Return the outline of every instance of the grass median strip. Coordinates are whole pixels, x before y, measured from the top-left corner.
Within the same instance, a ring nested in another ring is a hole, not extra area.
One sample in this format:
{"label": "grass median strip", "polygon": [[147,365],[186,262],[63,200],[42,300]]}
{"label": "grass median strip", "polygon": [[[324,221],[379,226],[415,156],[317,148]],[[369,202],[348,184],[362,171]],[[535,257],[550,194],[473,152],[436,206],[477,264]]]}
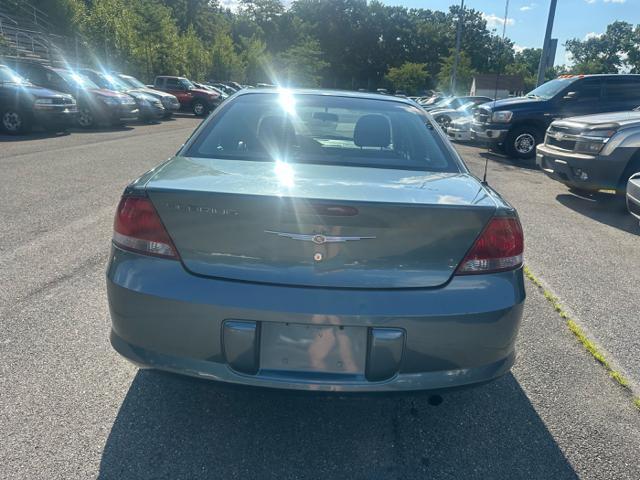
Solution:
{"label": "grass median strip", "polygon": [[[595,360],[603,366],[611,378],[612,378],[621,386],[633,394],[630,389],[629,382],[621,373],[613,369],[611,365],[604,355],[593,341],[589,339],[580,326],[571,318],[555,295],[545,288],[541,281],[532,273],[528,266],[524,266],[524,271],[525,275],[543,294],[546,300],[550,303],[561,318],[565,321],[568,328]],[[640,411],[640,397],[633,397],[633,402],[635,407]]]}

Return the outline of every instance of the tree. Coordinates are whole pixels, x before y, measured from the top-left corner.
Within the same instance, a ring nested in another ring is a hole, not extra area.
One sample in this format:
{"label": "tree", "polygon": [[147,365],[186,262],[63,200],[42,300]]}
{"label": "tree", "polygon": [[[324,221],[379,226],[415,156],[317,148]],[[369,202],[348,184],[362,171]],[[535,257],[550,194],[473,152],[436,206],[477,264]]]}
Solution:
{"label": "tree", "polygon": [[426,83],[428,77],[425,64],[407,62],[399,67],[392,67],[387,74],[385,78],[393,87],[396,90],[401,90],[410,95],[416,95],[425,89]]}
{"label": "tree", "polygon": [[[465,95],[469,93],[474,74],[476,73],[473,67],[470,59],[466,52],[460,51],[456,77],[456,92],[451,92],[452,94],[461,95]],[[451,87],[451,79],[455,57],[455,53],[452,49],[449,55],[443,60],[440,71],[438,75],[438,85],[441,90],[446,91],[450,91]]]}
{"label": "tree", "polygon": [[[531,90],[536,87],[537,79],[537,73],[538,67],[542,53],[542,49],[536,48],[526,48],[514,54],[514,59],[506,68],[506,73],[513,75],[520,75],[524,78],[525,84],[525,90]],[[557,76],[553,68],[545,73],[545,79],[549,80]]]}
{"label": "tree", "polygon": [[139,20],[136,31],[137,35],[134,51],[135,60],[138,66],[136,73],[151,81],[155,75],[168,74],[181,74],[184,69],[184,54],[181,45],[181,39],[170,9],[163,5],[157,0],[137,0],[133,3]]}
{"label": "tree", "polygon": [[219,30],[216,33],[212,43],[210,55],[211,55],[211,66],[209,76],[210,78],[222,81],[228,80],[245,81],[245,66],[241,57],[236,52],[234,46],[233,40],[228,31]]}
{"label": "tree", "polygon": [[210,71],[212,63],[212,58],[209,51],[205,48],[202,42],[196,33],[194,27],[190,25],[184,35],[180,38],[180,42],[184,51],[185,66],[183,74],[192,79],[198,81],[203,81]]}
{"label": "tree", "polygon": [[136,27],[141,23],[132,9],[128,7],[124,0],[103,0],[91,4],[83,23],[84,31],[91,39],[95,52],[102,59],[101,62],[107,67],[124,66],[130,66],[134,50],[136,34]]}
{"label": "tree", "polygon": [[271,64],[271,58],[267,51],[265,42],[255,36],[251,38],[243,38],[243,47],[245,70],[245,80],[251,84],[262,83],[271,83],[275,81],[276,73]]}
{"label": "tree", "polygon": [[301,87],[316,87],[320,85],[322,71],[330,65],[322,59],[323,55],[317,40],[309,38],[303,42],[290,48],[278,56],[274,62],[280,75],[278,79],[279,83],[283,85]]}
{"label": "tree", "polygon": [[[29,0],[47,14],[57,33],[81,38],[80,44],[88,44],[86,62],[127,71],[149,80],[158,74],[182,74],[198,79],[206,78],[231,79],[253,83],[282,81],[303,85],[348,88],[366,87],[372,89],[398,81],[413,85],[413,77],[401,78],[410,73],[419,77],[419,88],[449,87],[453,59],[451,49],[455,43],[458,20],[462,22],[461,50],[463,54],[458,70],[459,93],[467,89],[474,72],[522,73],[528,83],[533,84],[540,50],[529,49],[516,53],[512,42],[489,27],[481,11],[454,6],[444,11],[389,5],[380,0],[240,0],[237,11],[221,7],[218,0]],[[585,40],[570,39],[566,46],[575,58],[574,70],[585,72],[604,72],[625,69],[640,72],[640,27],[623,22],[613,22],[602,36]],[[68,58],[73,58],[76,43],[72,37],[66,44]],[[22,0],[0,0],[13,7],[17,7]],[[421,65],[422,69],[406,65]],[[396,88],[415,88],[404,85]]]}
{"label": "tree", "polygon": [[634,42],[634,32],[632,24],[622,21],[617,21],[607,26],[605,33],[588,38],[584,40],[574,39],[568,40],[564,45],[573,58],[572,70],[577,73],[618,73],[626,64],[626,58],[630,52],[635,50],[633,46]]}

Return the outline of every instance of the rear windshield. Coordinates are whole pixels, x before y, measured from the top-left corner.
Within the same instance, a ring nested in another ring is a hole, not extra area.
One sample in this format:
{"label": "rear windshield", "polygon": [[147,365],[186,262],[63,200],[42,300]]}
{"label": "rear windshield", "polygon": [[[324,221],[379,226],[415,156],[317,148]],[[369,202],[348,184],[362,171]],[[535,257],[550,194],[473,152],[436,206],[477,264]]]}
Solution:
{"label": "rear windshield", "polygon": [[186,152],[186,156],[229,159],[273,161],[277,160],[289,162],[456,172],[460,169],[422,110],[407,104],[393,101],[321,95],[293,95],[285,91],[280,93],[264,93],[243,95],[233,100],[206,125]]}

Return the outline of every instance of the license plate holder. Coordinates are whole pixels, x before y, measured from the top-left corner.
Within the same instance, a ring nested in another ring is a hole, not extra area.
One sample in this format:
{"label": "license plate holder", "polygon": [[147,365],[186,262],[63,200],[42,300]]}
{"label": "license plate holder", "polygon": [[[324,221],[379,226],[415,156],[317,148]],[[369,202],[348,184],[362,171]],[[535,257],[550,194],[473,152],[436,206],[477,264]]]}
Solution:
{"label": "license plate holder", "polygon": [[315,373],[360,375],[364,374],[365,369],[367,345],[367,327],[362,327],[271,322],[263,322],[261,326],[260,339],[260,369],[264,371],[281,371]]}

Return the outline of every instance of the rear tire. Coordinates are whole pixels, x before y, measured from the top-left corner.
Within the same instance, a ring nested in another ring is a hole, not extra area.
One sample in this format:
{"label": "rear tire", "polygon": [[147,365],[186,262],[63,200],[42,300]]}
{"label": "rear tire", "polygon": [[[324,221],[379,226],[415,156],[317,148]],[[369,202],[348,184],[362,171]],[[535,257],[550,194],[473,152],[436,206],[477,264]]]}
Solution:
{"label": "rear tire", "polygon": [[535,157],[536,147],[541,141],[542,135],[536,127],[526,125],[522,125],[511,129],[507,135],[504,144],[507,155],[515,159],[529,159]]}
{"label": "rear tire", "polygon": [[0,123],[3,130],[10,134],[15,135],[28,133],[32,127],[31,119],[22,111],[16,108],[9,108],[1,112]]}

